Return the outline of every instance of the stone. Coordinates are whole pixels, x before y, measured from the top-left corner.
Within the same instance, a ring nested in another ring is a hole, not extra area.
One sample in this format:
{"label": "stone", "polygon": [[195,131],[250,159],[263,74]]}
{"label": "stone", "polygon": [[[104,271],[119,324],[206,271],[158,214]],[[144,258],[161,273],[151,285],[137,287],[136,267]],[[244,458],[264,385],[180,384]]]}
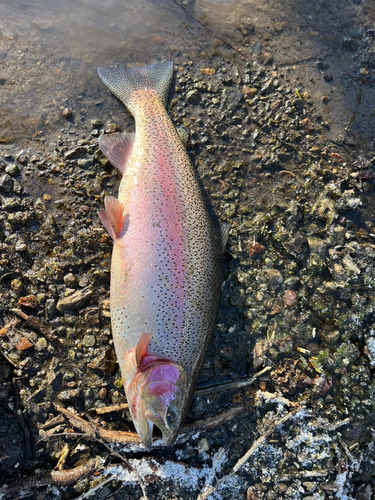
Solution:
{"label": "stone", "polygon": [[77,278],[71,273],[69,273],[63,277],[63,280],[66,285],[70,287],[72,287],[76,286],[77,282]]}
{"label": "stone", "polygon": [[283,277],[281,273],[278,270],[274,269],[268,269],[267,271],[267,275],[269,283],[272,286],[277,286],[282,284],[283,282]]}
{"label": "stone", "polygon": [[312,237],[308,237],[307,240],[310,252],[314,254],[320,255],[321,257],[325,257],[327,250],[327,245],[324,241],[319,238]]}
{"label": "stone", "polygon": [[8,165],[5,169],[6,174],[7,174],[13,177],[14,176],[18,174],[19,170],[18,166],[15,164],[10,164],[12,165]]}
{"label": "stone", "polygon": [[45,312],[46,318],[47,320],[51,320],[53,317],[55,313],[56,307],[56,301],[53,299],[47,299],[45,305]]}
{"label": "stone", "polygon": [[59,312],[63,312],[69,309],[76,309],[80,307],[92,296],[93,292],[89,288],[85,288],[85,289],[77,291],[69,296],[59,300],[57,304],[57,309]]}
{"label": "stone", "polygon": [[201,97],[199,91],[195,89],[188,92],[188,93],[186,97],[187,101],[191,104],[195,104],[199,103]]}
{"label": "stone", "polygon": [[96,341],[96,339],[94,335],[90,334],[85,334],[82,340],[82,345],[86,347],[92,347],[95,345]]}
{"label": "stone", "polygon": [[0,192],[8,193],[9,192],[13,189],[13,186],[14,182],[11,176],[6,173],[1,176],[0,177]]}

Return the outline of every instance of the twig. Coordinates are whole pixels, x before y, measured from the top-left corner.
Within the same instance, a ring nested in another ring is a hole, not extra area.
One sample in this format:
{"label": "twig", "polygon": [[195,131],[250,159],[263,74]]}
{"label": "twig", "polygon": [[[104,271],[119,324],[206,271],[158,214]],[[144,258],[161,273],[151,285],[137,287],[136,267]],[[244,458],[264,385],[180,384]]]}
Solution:
{"label": "twig", "polygon": [[114,405],[102,407],[95,408],[91,411],[94,411],[97,415],[101,415],[118,412],[128,409],[128,405],[127,403],[123,403],[123,404]]}
{"label": "twig", "polygon": [[205,500],[211,495],[224,483],[236,473],[257,450],[265,443],[268,438],[275,430],[286,422],[301,410],[301,405],[291,411],[283,417],[278,420],[272,422],[268,428],[262,436],[255,441],[251,447],[237,462],[231,471],[226,475],[221,478],[217,481],[215,486],[210,486],[203,492],[199,495],[197,500]]}
{"label": "twig", "polygon": [[187,14],[204,28],[212,33],[215,37],[219,39],[225,44],[238,53],[242,56],[246,57],[248,60],[252,60],[250,56],[249,56],[240,49],[239,49],[234,46],[227,40],[221,36],[219,35],[193,15],[184,5],[180,3],[176,0],[173,0],[177,5],[183,9],[186,14]]}
{"label": "twig", "polygon": [[54,404],[56,410],[63,414],[72,426],[81,431],[87,434],[87,436],[95,438],[97,433],[98,437],[106,442],[114,443],[114,442],[123,444],[128,443],[141,443],[141,441],[137,434],[128,432],[120,431],[111,431],[103,429],[96,425],[91,426],[90,423],[79,417],[70,412],[58,404]]}
{"label": "twig", "polygon": [[206,395],[218,392],[229,390],[237,389],[251,385],[261,376],[272,369],[268,366],[264,368],[264,369],[257,373],[252,377],[247,379],[229,383],[222,384],[215,386],[195,390],[194,396]]}
{"label": "twig", "polygon": [[32,435],[21,408],[17,385],[16,381],[12,382],[12,387],[15,394],[15,412],[17,415],[21,424],[23,431],[25,440],[26,456],[29,460],[33,458],[33,450],[31,440]]}
{"label": "twig", "polygon": [[67,486],[89,475],[96,470],[99,464],[99,459],[91,459],[83,465],[69,470],[45,472],[46,473],[35,474],[31,477],[27,477],[22,480],[14,480],[10,483],[0,486],[0,495],[7,495],[17,493],[23,490],[49,485],[54,485]]}

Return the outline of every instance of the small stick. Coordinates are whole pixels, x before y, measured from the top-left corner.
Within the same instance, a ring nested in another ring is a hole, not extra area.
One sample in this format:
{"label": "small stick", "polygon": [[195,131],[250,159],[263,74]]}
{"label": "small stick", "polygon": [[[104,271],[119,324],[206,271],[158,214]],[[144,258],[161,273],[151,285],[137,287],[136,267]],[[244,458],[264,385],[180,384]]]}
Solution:
{"label": "small stick", "polygon": [[48,485],[54,485],[67,486],[89,475],[94,471],[95,471],[99,463],[98,459],[90,459],[87,463],[83,465],[70,470],[46,472],[38,474],[34,474],[33,476],[24,478],[24,480],[14,480],[10,483],[0,486],[0,495],[7,495],[30,489]]}
{"label": "small stick", "polygon": [[204,500],[214,493],[217,489],[237,472],[245,463],[266,441],[271,434],[275,431],[277,427],[281,426],[301,410],[301,405],[291,411],[283,417],[271,423],[268,428],[262,436],[255,441],[251,447],[237,462],[231,471],[226,475],[221,478],[217,481],[215,486],[210,486],[203,492],[199,495],[197,500]]}
{"label": "small stick", "polygon": [[91,411],[94,411],[97,415],[101,415],[118,412],[128,409],[128,405],[127,403],[123,403],[123,404],[95,408]]}
{"label": "small stick", "polygon": [[237,382],[226,383],[215,386],[195,390],[194,396],[206,395],[227,390],[240,389],[238,388],[246,387],[253,384],[257,379],[265,373],[271,370],[271,367],[267,366],[264,369],[257,373],[252,377],[247,379],[236,381]]}
{"label": "small stick", "polygon": [[79,417],[70,412],[63,407],[57,404],[54,404],[56,410],[63,414],[72,426],[85,433],[90,437],[96,437],[95,432],[103,441],[113,443],[113,442],[125,444],[126,443],[141,443],[139,436],[135,433],[126,432],[122,431],[111,431],[101,428],[94,424],[90,425],[90,423]]}
{"label": "small stick", "polygon": [[[188,425],[183,428],[177,438],[176,443],[179,444],[185,441],[198,432],[206,432],[211,430],[232,420],[243,411],[244,406],[235,406],[227,410],[223,411],[215,415]],[[63,414],[71,425],[83,433],[61,433],[51,434],[47,436],[43,436],[38,442],[57,436],[81,436],[87,439],[95,439],[96,435],[88,422],[70,412],[58,404],[54,404],[56,410]],[[111,444],[141,444],[139,436],[134,433],[119,431],[109,431],[101,428],[93,423],[94,428],[97,432],[100,439]],[[154,448],[164,447],[164,444],[155,443]]]}

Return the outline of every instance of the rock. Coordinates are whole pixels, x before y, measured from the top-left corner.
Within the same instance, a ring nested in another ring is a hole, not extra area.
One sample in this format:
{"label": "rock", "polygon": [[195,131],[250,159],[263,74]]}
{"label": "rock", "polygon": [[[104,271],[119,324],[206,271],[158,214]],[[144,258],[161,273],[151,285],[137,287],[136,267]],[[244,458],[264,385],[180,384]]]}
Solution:
{"label": "rock", "polygon": [[281,273],[278,270],[274,269],[268,269],[266,273],[267,273],[268,280],[270,285],[273,286],[277,286],[282,284],[283,282],[283,277]]}
{"label": "rock", "polygon": [[15,164],[10,164],[12,165],[8,165],[5,169],[6,174],[7,174],[13,177],[17,175],[19,173],[19,169],[17,165]]}
{"label": "rock", "polygon": [[31,294],[23,297],[20,297],[18,301],[18,306],[27,311],[31,311],[37,308],[38,306],[38,302],[36,296]]}
{"label": "rock", "polygon": [[77,278],[71,273],[69,273],[63,277],[63,280],[66,285],[70,287],[75,287],[77,283]]}
{"label": "rock", "polygon": [[43,350],[47,349],[48,345],[48,344],[47,340],[43,337],[40,337],[35,344],[35,349],[39,352],[43,351]]}
{"label": "rock", "polygon": [[86,347],[92,347],[95,345],[96,341],[95,335],[89,334],[85,334],[82,340],[82,345]]}
{"label": "rock", "polygon": [[65,108],[62,113],[65,119],[70,119],[73,115],[73,110],[70,108]]}
{"label": "rock", "polygon": [[94,163],[93,157],[89,157],[91,158],[84,158],[78,159],[77,164],[78,167],[81,168],[86,169],[90,169],[93,165],[93,161]]}
{"label": "rock", "polygon": [[204,453],[208,451],[209,449],[209,444],[207,439],[205,438],[201,438],[198,442],[197,446],[198,452],[199,453]]}
{"label": "rock", "polygon": [[284,304],[289,307],[293,305],[297,302],[297,297],[295,292],[291,290],[287,290],[284,295],[283,300]]}
{"label": "rock", "polygon": [[25,337],[22,337],[16,345],[15,347],[20,351],[23,351],[28,349],[34,345],[29,341],[29,339]]}
{"label": "rock", "polygon": [[18,294],[19,293],[23,291],[24,286],[21,280],[17,279],[13,279],[11,283],[11,287],[12,291]]}
{"label": "rock", "polygon": [[102,387],[99,391],[99,398],[103,400],[107,398],[108,392],[107,388],[106,387]]}
{"label": "rock", "polygon": [[186,100],[191,104],[198,104],[201,98],[200,94],[198,90],[194,89],[187,93]]}
{"label": "rock", "polygon": [[76,309],[80,307],[92,296],[93,292],[88,288],[84,288],[86,289],[79,290],[72,294],[58,301],[57,305],[57,309],[59,312],[63,312],[69,309]]}
{"label": "rock", "polygon": [[46,318],[47,320],[51,320],[53,317],[55,313],[56,307],[56,301],[53,299],[47,299],[45,305],[45,312]]}
{"label": "rock", "polygon": [[98,119],[94,119],[92,120],[91,121],[91,125],[93,129],[97,129],[103,126],[103,124],[102,120]]}
{"label": "rock", "polygon": [[74,401],[78,399],[79,395],[79,389],[71,389],[69,390],[64,390],[59,393],[57,397],[61,402],[65,403],[69,403]]}
{"label": "rock", "polygon": [[2,192],[6,193],[10,192],[13,188],[14,181],[11,176],[6,173],[1,176],[0,177],[0,192]]}
{"label": "rock", "polygon": [[79,146],[75,148],[66,152],[65,155],[65,159],[68,160],[75,159],[79,158],[86,153],[86,149],[82,146]]}
{"label": "rock", "polygon": [[97,307],[93,307],[88,309],[85,311],[85,317],[84,315],[86,325],[91,327],[100,323],[99,308]]}
{"label": "rock", "polygon": [[116,358],[114,353],[112,349],[108,348],[97,357],[93,360],[87,365],[91,369],[100,373],[103,373],[111,377],[114,373],[116,365]]}
{"label": "rock", "polygon": [[321,257],[325,257],[327,250],[327,245],[324,241],[319,238],[312,237],[308,237],[307,240],[310,252],[314,254],[320,255]]}
{"label": "rock", "polygon": [[355,274],[359,275],[361,271],[350,256],[351,255],[345,255],[342,260],[343,265],[346,270],[349,271],[353,272]]}
{"label": "rock", "polygon": [[15,247],[15,250],[18,252],[26,252],[27,250],[27,246],[23,241],[18,241]]}

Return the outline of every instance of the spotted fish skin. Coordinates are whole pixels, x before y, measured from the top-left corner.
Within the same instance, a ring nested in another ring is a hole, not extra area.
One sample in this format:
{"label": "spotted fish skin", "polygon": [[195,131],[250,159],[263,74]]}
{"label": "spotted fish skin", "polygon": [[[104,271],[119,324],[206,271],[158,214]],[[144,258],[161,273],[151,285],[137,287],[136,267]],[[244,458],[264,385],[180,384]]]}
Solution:
{"label": "spotted fish skin", "polygon": [[136,124],[135,137],[121,135],[102,136],[100,146],[106,156],[123,174],[117,200],[108,196],[105,201],[106,211],[99,214],[114,240],[111,269],[111,317],[114,343],[134,424],[144,444],[151,446],[153,424],[161,428],[166,445],[173,443],[187,412],[197,378],[214,326],[220,297],[222,256],[220,236],[209,214],[194,168],[165,108],[174,65],[170,61],[142,67],[125,68],[120,66],[97,70],[103,82],[128,108],[134,116]]}

